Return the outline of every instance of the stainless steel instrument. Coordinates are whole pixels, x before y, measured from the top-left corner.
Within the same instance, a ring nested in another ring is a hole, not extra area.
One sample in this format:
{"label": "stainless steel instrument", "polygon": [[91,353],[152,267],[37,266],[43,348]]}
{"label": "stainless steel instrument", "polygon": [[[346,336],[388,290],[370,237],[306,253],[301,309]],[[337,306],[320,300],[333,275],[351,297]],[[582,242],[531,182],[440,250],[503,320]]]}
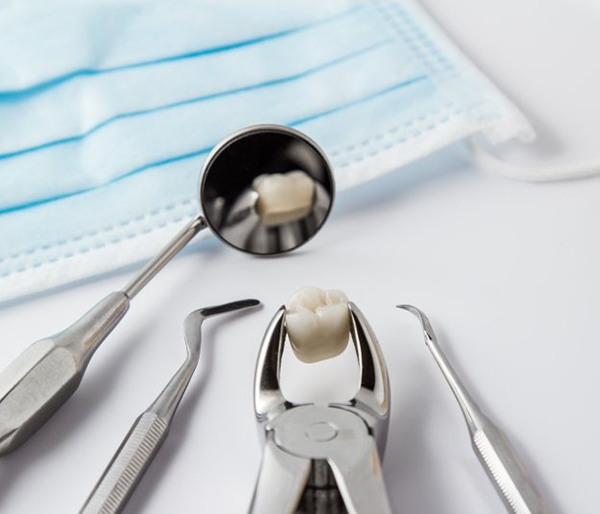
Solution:
{"label": "stainless steel instrument", "polygon": [[[121,290],[109,294],[72,325],[58,334],[34,343],[0,374],[0,456],[13,451],[32,435],[76,390],[95,351],[125,315],[133,298],[194,236],[209,225],[222,240],[239,250],[260,255],[274,255],[292,250],[303,244],[316,234],[327,218],[333,202],[334,184],[330,165],[321,149],[304,134],[286,127],[266,125],[251,127],[231,136],[215,148],[204,165],[200,187],[200,201],[204,214],[199,214],[130,282]],[[263,226],[254,206],[257,199],[248,189],[257,175],[282,173],[300,169],[312,178],[316,185],[312,208],[304,218],[277,226]]]}
{"label": "stainless steel instrument", "polygon": [[472,398],[441,349],[432,327],[426,315],[416,307],[408,305],[397,306],[415,315],[421,323],[424,332],[425,342],[441,370],[457,400],[461,408],[467,424],[474,450],[481,463],[509,512],[516,514],[545,514],[549,513],[540,495],[505,434],[485,415]]}
{"label": "stainless steel instrument", "polygon": [[185,361],[150,407],[138,417],[79,513],[84,514],[117,514],[121,511],[166,438],[169,429],[177,408],[191,379],[200,357],[201,341],[201,325],[206,318],[216,315],[259,305],[259,300],[243,300],[235,302],[200,309],[189,314],[185,319],[184,328],[187,356]]}
{"label": "stainless steel instrument", "polygon": [[263,339],[255,374],[254,391],[254,407],[264,445],[262,462],[249,512],[253,514],[314,514],[324,512],[332,514],[391,514],[391,510],[385,486],[380,462],[383,456],[387,439],[390,400],[388,374],[381,350],[373,332],[360,310],[349,302],[351,333],[359,364],[359,388],[354,398],[346,404],[332,403],[325,405],[306,404],[300,405],[289,402],[283,395],[280,388],[280,371],[282,355],[286,338],[285,307],[280,308],[271,322]]}

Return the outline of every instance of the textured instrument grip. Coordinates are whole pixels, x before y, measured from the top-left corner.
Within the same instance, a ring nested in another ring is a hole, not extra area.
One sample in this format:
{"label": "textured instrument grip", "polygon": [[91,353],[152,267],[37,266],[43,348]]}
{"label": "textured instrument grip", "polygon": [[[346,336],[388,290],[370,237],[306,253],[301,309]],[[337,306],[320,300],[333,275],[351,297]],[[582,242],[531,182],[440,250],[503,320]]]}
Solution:
{"label": "textured instrument grip", "polygon": [[88,499],[80,512],[82,514],[115,514],[120,512],[140,479],[146,470],[165,439],[168,429],[168,423],[153,412],[145,412],[138,418],[127,435]]}
{"label": "textured instrument grip", "polygon": [[487,420],[484,429],[474,432],[472,442],[478,457],[509,510],[516,514],[548,514],[548,510],[535,486],[520,461],[506,435],[497,427]]}

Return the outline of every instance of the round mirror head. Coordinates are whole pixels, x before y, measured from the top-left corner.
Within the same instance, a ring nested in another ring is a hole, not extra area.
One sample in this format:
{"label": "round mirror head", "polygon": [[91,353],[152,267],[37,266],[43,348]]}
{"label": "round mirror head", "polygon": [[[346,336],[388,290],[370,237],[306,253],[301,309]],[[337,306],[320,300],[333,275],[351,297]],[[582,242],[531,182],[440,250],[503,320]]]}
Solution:
{"label": "round mirror head", "polygon": [[334,194],[334,182],[331,168],[323,151],[310,138],[295,130],[281,126],[264,125],[251,127],[235,134],[217,146],[208,157],[204,167],[200,189],[200,200],[207,223],[218,236],[229,245],[246,252],[263,255],[273,255],[293,250],[311,239],[319,230],[327,218],[332,206]]}

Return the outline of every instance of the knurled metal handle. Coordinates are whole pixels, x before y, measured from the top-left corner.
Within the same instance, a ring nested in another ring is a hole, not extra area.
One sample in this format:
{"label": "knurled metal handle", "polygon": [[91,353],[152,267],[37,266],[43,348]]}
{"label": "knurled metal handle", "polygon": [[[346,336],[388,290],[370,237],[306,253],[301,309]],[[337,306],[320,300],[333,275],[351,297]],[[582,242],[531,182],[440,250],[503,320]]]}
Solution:
{"label": "knurled metal handle", "polygon": [[163,419],[152,412],[144,412],[135,422],[111,461],[80,512],[80,514],[116,514],[120,512],[140,479],[146,470],[165,439],[168,431],[168,423]]}

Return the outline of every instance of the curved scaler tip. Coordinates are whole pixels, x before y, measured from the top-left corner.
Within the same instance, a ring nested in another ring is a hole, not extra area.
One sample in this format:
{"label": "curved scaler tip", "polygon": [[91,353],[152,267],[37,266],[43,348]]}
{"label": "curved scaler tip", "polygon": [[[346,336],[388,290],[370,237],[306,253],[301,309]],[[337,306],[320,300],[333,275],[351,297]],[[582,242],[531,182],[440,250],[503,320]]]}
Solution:
{"label": "curved scaler tip", "polygon": [[191,347],[199,346],[200,342],[200,329],[204,320],[215,315],[227,313],[261,305],[260,301],[255,299],[245,299],[218,305],[197,309],[186,316],[184,323],[184,330],[186,343]]}
{"label": "curved scaler tip", "polygon": [[428,318],[423,311],[412,305],[406,304],[396,305],[397,308],[407,311],[417,317],[422,326],[426,340],[426,342],[433,341],[437,341],[433,328]]}

